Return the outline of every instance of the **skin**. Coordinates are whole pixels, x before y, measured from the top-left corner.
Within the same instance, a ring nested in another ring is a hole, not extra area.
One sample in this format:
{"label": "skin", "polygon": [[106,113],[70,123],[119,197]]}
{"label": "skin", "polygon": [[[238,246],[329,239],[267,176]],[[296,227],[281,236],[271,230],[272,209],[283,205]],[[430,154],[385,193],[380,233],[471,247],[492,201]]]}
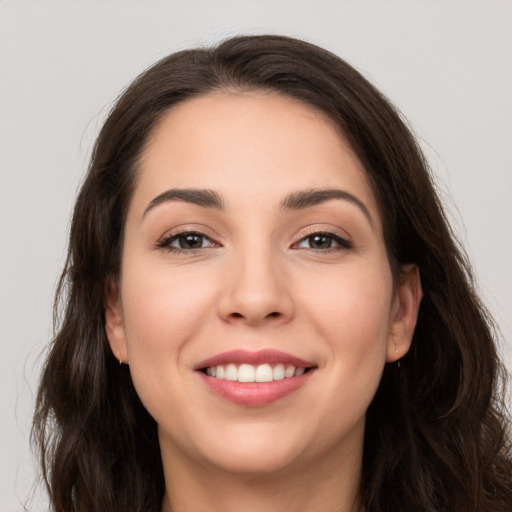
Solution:
{"label": "skin", "polygon": [[[405,266],[399,279],[393,279],[384,243],[380,212],[364,171],[350,147],[323,115],[296,101],[269,93],[223,93],[189,100],[171,109],[156,126],[141,158],[138,180],[127,215],[120,284],[111,283],[106,315],[106,329],[114,355],[128,365],[140,399],[158,423],[167,490],[162,510],[178,512],[189,510],[234,512],[343,511],[361,510],[358,495],[366,411],[379,384],[384,365],[400,358],[409,350],[421,295],[418,271],[414,266]],[[258,407],[235,405],[211,392],[193,368],[202,360],[223,352],[240,348],[248,350],[277,349],[315,363],[317,369],[300,389],[274,403]],[[304,189],[340,188],[356,197],[367,209],[369,217],[351,200],[333,199],[301,209],[283,210],[281,203],[287,195]],[[222,198],[224,209],[206,207],[171,199],[146,210],[153,200],[168,189],[212,189]],[[168,236],[184,230],[205,233],[201,248],[176,252],[160,245]],[[318,248],[308,237],[319,232],[349,240],[350,248],[329,238],[330,248]]]}

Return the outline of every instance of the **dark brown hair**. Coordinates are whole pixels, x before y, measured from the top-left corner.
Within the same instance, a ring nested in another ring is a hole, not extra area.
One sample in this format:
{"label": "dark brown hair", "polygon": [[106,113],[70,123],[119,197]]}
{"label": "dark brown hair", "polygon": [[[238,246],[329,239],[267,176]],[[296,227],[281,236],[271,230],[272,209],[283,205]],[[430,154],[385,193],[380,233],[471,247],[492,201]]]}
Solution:
{"label": "dark brown hair", "polygon": [[424,294],[411,350],[401,361],[401,367],[387,365],[379,389],[367,413],[361,494],[368,512],[412,511],[433,512],[510,511],[512,500],[512,463],[503,400],[504,371],[496,355],[493,322],[475,294],[470,267],[450,230],[419,147],[397,111],[367,80],[340,58],[307,42],[279,36],[246,36],[232,38],[211,49],[193,49],[169,55],[138,77],[119,98],[99,134],[92,156],[90,167],[77,199],[71,226],[68,255],[56,298],[56,332],[41,379],[33,430],[53,508],[57,511],[159,511],[165,489],[155,421],[149,416],[134,390],[127,365],[120,366],[111,353],[105,331],[104,305],[106,281],[119,273],[125,215],[133,191],[141,152],[155,124],[168,109],[182,101],[221,90],[264,90],[294,98],[325,113],[344,134],[366,169],[381,211],[386,244],[392,269],[411,262],[419,266]]}

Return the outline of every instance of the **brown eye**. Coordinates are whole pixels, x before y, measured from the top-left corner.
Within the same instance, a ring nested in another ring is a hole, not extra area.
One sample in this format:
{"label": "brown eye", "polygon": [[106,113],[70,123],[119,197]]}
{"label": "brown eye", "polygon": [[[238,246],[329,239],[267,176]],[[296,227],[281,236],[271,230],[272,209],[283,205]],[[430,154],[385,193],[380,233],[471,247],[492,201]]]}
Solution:
{"label": "brown eye", "polygon": [[184,252],[198,250],[205,248],[217,246],[217,244],[204,234],[195,232],[180,232],[182,233],[173,234],[165,238],[158,243],[156,247],[167,249],[171,252]]}
{"label": "brown eye", "polygon": [[331,248],[333,241],[332,237],[322,234],[318,234],[307,237],[307,241],[310,248],[315,249],[326,249]]}
{"label": "brown eye", "polygon": [[339,235],[330,233],[319,232],[310,235],[300,240],[293,248],[322,251],[331,250],[340,250],[352,248],[352,243]]}
{"label": "brown eye", "polygon": [[204,236],[197,234],[186,234],[184,235],[179,235],[176,239],[178,246],[182,249],[195,249],[203,247],[203,242]]}

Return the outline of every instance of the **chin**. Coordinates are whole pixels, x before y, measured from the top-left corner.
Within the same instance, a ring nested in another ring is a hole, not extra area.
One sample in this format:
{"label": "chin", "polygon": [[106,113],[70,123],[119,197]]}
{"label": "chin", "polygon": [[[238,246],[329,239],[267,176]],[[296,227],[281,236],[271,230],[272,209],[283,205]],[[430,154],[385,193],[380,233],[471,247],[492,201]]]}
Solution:
{"label": "chin", "polygon": [[296,450],[291,447],[279,447],[277,442],[269,443],[249,443],[233,443],[228,450],[224,450],[220,453],[210,454],[210,460],[213,465],[219,469],[229,473],[243,475],[254,478],[272,476],[287,471],[287,468],[296,467],[298,455]]}
{"label": "chin", "polygon": [[[304,452],[309,438],[306,431],[298,432],[286,425],[266,422],[246,423],[218,426],[210,425],[211,429],[208,433],[204,432],[196,432],[197,436],[183,441],[187,444],[179,448],[181,453],[195,454],[194,458],[199,465],[212,467],[224,472],[245,475],[253,477],[271,475],[286,471],[288,467],[293,467]],[[161,438],[161,444],[165,442]]]}

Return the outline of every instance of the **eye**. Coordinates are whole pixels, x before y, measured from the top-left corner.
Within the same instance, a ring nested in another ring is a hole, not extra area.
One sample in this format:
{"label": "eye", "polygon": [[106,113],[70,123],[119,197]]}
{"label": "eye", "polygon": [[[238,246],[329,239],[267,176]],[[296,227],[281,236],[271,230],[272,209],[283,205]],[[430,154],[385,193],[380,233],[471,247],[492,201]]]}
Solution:
{"label": "eye", "polygon": [[172,252],[191,252],[205,248],[218,246],[218,244],[202,233],[189,231],[191,232],[182,232],[169,235],[156,244],[158,248],[165,248]]}
{"label": "eye", "polygon": [[336,234],[325,232],[317,232],[309,235],[303,238],[292,247],[295,249],[305,249],[322,251],[347,249],[352,248],[352,243],[346,239]]}

